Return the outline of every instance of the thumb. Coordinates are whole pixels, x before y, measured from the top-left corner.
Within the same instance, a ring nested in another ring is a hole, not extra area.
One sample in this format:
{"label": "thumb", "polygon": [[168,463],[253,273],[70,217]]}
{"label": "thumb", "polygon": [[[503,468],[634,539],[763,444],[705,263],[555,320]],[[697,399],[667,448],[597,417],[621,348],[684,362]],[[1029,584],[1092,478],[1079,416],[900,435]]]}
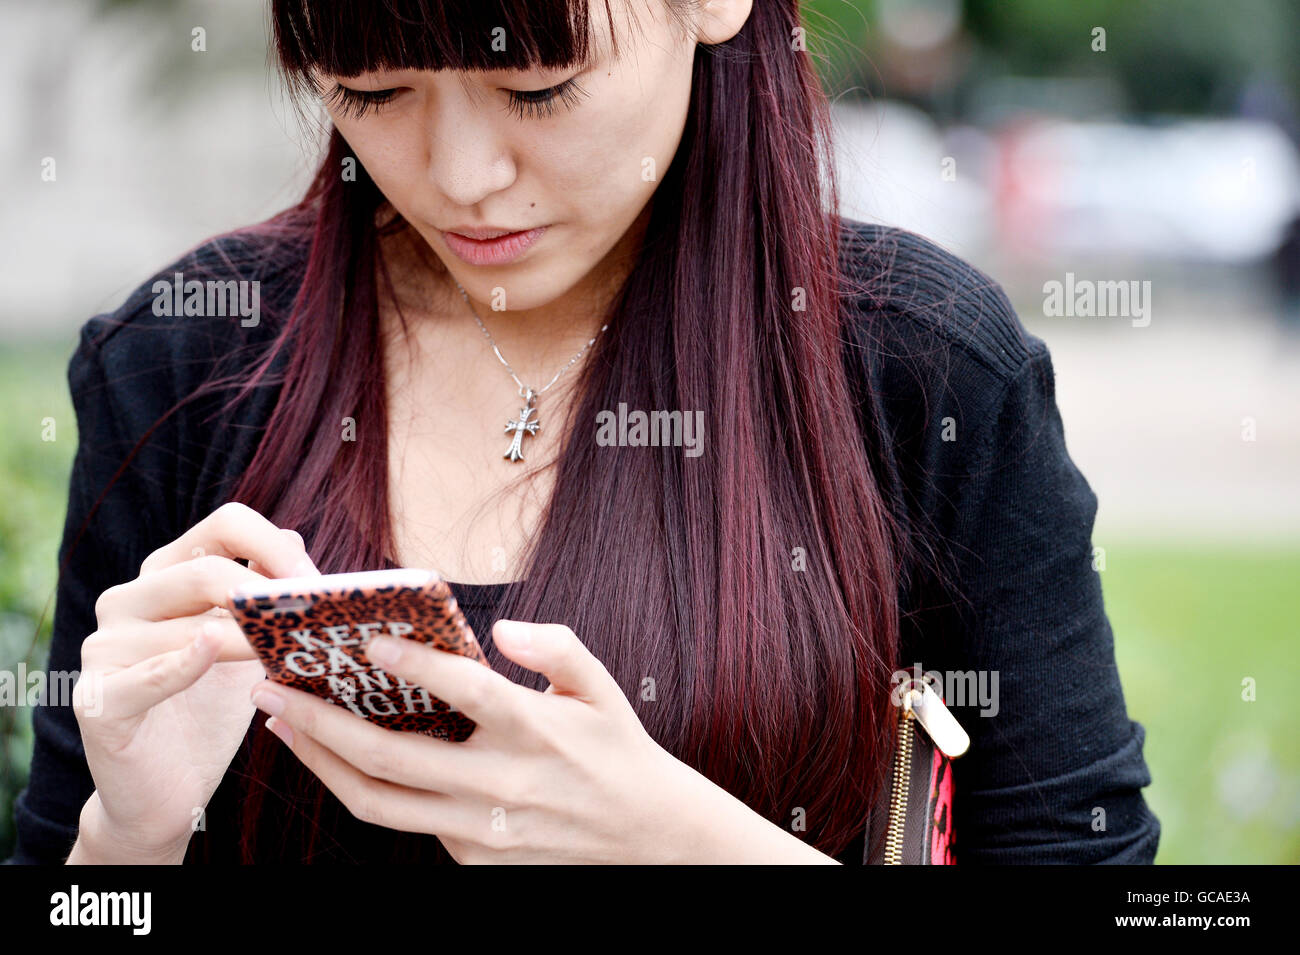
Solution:
{"label": "thumb", "polygon": [[561,624],[544,624],[502,619],[493,626],[493,642],[504,655],[523,666],[548,678],[552,684],[547,691],[576,697],[595,703],[611,699],[611,691],[621,692],[604,666],[582,643],[568,626]]}

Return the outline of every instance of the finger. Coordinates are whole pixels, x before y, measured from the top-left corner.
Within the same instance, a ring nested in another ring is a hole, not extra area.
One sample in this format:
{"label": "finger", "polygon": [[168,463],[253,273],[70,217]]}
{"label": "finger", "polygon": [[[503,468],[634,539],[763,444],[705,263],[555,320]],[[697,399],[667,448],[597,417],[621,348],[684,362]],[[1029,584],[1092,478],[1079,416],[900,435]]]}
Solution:
{"label": "finger", "polygon": [[477,723],[513,738],[531,729],[527,716],[535,691],[518,685],[479,661],[411,640],[386,637],[373,637],[366,647],[366,654],[372,662],[386,672],[419,686]]}
{"label": "finger", "polygon": [[580,699],[596,704],[626,702],[626,697],[600,661],[586,648],[569,627],[561,624],[544,624],[501,619],[493,626],[493,642],[502,653],[512,660],[547,677],[551,684],[547,691]]}
{"label": "finger", "polygon": [[358,716],[345,706],[328,701],[303,690],[263,681],[253,687],[250,696],[255,706],[315,740],[368,776],[417,789],[451,793],[479,791],[465,783],[475,780],[486,781],[492,778],[490,755],[465,745],[410,732],[402,732],[386,729]]}
{"label": "finger", "polygon": [[470,809],[471,805],[446,794],[411,788],[367,775],[304,731],[294,729],[278,718],[270,718],[266,724],[322,782],[357,819],[370,824],[401,831],[441,835],[457,839],[470,839],[471,832],[481,838],[486,828]]}
{"label": "finger", "polygon": [[151,573],[173,565],[200,557],[215,555],[235,559],[255,559],[269,577],[313,576],[319,573],[304,549],[302,536],[295,531],[280,528],[255,510],[237,502],[230,502],[221,506],[175,540],[150,554],[141,565],[141,574]]}
{"label": "finger", "polygon": [[216,620],[206,623],[200,636],[183,648],[153,656],[126,669],[106,676],[102,679],[103,714],[109,718],[125,719],[141,715],[158,704],[193,685],[215,662],[219,639]]}
{"label": "finger", "polygon": [[135,621],[122,623],[97,630],[82,643],[82,664],[85,669],[100,670],[125,669],[148,658],[170,651],[183,649],[201,634],[206,625],[215,628],[217,643],[216,662],[256,659],[257,655],[239,626],[229,615],[223,618],[208,614],[198,614],[159,621]]}
{"label": "finger", "polygon": [[165,567],[104,591],[96,605],[96,613],[102,625],[108,625],[122,617],[157,621],[207,612],[215,607],[224,607],[230,590],[243,584],[265,582],[267,578],[224,556],[208,555]]}

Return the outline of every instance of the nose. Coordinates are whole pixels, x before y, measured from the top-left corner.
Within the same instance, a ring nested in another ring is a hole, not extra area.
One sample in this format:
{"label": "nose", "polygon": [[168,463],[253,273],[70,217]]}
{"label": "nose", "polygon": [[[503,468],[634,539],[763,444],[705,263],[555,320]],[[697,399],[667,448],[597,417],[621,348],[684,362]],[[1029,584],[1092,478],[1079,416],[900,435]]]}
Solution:
{"label": "nose", "polygon": [[463,90],[437,97],[428,120],[428,174],[430,182],[444,194],[450,203],[458,207],[472,207],[493,193],[509,187],[516,178],[516,165],[507,144],[493,124],[490,105],[472,103]]}

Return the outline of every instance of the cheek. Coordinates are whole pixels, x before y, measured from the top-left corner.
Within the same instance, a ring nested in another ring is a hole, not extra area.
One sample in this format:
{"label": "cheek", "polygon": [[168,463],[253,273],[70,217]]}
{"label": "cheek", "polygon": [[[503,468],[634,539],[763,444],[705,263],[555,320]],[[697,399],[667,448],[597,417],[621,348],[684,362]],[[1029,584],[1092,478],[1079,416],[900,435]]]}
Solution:
{"label": "cheek", "polygon": [[645,75],[627,76],[616,71],[612,76],[601,76],[601,89],[586,100],[571,120],[531,151],[543,164],[539,171],[553,196],[567,198],[594,219],[617,218],[616,212],[638,212],[662,179],[678,148],[688,111],[691,82],[690,63],[667,62],[652,84]]}
{"label": "cheek", "polygon": [[416,194],[424,177],[424,154],[414,124],[362,122],[335,119],[336,126],[370,176],[385,196],[399,212],[405,212],[408,198]]}

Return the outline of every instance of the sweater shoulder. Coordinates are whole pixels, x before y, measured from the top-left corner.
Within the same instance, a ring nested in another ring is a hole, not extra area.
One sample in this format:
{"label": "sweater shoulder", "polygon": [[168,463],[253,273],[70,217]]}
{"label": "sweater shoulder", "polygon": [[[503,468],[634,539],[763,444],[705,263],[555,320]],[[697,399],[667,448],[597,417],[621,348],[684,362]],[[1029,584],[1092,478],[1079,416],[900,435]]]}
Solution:
{"label": "sweater shoulder", "polygon": [[973,366],[970,370],[993,387],[1005,385],[1048,351],[1043,341],[1027,331],[1001,285],[983,271],[929,239],[903,228],[842,219],[840,248],[850,331],[859,342],[870,342],[878,360],[887,364],[903,362],[914,377],[965,364]]}
{"label": "sweater shoulder", "polygon": [[925,553],[945,551],[948,539],[960,531],[976,504],[970,489],[996,470],[998,455],[1018,456],[1046,424],[1056,421],[1054,374],[1046,344],[1026,330],[1001,286],[982,271],[928,239],[903,229],[845,221],[841,232],[842,269],[847,285],[841,311],[845,361],[855,412],[884,493],[900,522],[916,532],[910,540]]}
{"label": "sweater shoulder", "polygon": [[178,396],[208,376],[220,363],[246,361],[249,354],[273,339],[295,300],[305,266],[306,243],[295,231],[263,225],[216,236],[186,252],[139,284],[118,307],[86,319],[80,330],[78,352],[97,354],[108,380],[134,382],[136,390],[167,391]]}
{"label": "sweater shoulder", "polygon": [[269,358],[296,295],[305,263],[305,246],[259,227],[215,238],[185,253],[138,286],[117,309],[94,316],[82,324],[78,345],[68,361],[66,377],[75,412],[85,491],[93,496],[114,482],[124,488],[138,514],[148,514],[148,532],[139,543],[146,553],[204,516],[248,458],[273,400],[272,389],[254,388],[238,397],[226,386],[255,363]]}

